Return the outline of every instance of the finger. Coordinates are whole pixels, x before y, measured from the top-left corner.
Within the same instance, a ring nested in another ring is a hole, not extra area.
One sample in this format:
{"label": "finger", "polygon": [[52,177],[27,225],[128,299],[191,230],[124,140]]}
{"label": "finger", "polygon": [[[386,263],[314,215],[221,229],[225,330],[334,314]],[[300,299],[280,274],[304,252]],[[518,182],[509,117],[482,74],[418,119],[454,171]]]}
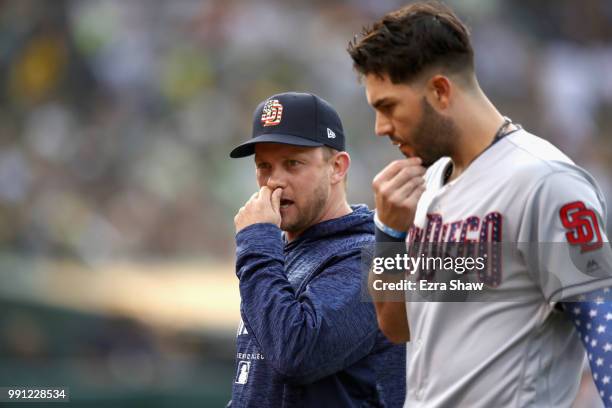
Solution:
{"label": "finger", "polygon": [[400,199],[404,199],[409,197],[414,192],[418,189],[424,186],[425,180],[421,177],[416,177],[407,181],[392,194],[395,195]]}
{"label": "finger", "polygon": [[418,166],[422,164],[422,159],[418,157],[412,157],[410,158],[396,160],[390,163],[385,169],[392,175],[392,173],[396,173],[403,168],[411,166]]}
{"label": "finger", "polygon": [[408,158],[407,161],[412,164],[417,165],[421,165],[422,163],[422,159],[420,157],[416,156],[414,157]]}
{"label": "finger", "polygon": [[395,177],[387,181],[388,184],[397,188],[399,188],[412,179],[417,178],[422,179],[426,172],[425,168],[421,166],[411,166],[402,169]]}
{"label": "finger", "polygon": [[271,201],[272,207],[275,213],[279,213],[280,211],[280,206],[281,196],[283,191],[282,188],[277,188],[272,192]]}
{"label": "finger", "polygon": [[408,199],[411,206],[414,206],[416,209],[416,206],[422,195],[426,190],[426,188],[423,184],[422,186],[416,188],[411,194]]}
{"label": "finger", "polygon": [[263,186],[260,190],[259,195],[260,199],[265,202],[270,202],[272,192],[270,188],[267,186]]}
{"label": "finger", "polygon": [[248,201],[251,201],[257,198],[259,194],[259,192],[256,192],[252,194]]}
{"label": "finger", "polygon": [[425,173],[425,169],[420,166],[416,167],[412,166],[413,167],[406,168],[399,172],[394,178],[383,183],[378,186],[377,193],[391,195],[396,191],[402,189],[409,183],[413,180],[419,184],[425,183],[423,177]]}
{"label": "finger", "polygon": [[387,165],[386,167],[377,174],[374,180],[378,179],[382,182],[387,180],[393,177],[404,167],[407,160],[396,160]]}
{"label": "finger", "polygon": [[425,190],[425,186],[418,186],[411,191],[409,195],[401,197],[398,196],[394,197],[395,205],[399,208],[401,208],[412,211],[416,211],[417,206],[420,199]]}
{"label": "finger", "polygon": [[387,181],[392,179],[397,176],[400,172],[406,168],[419,167],[421,163],[421,159],[417,157],[407,159],[397,160],[391,163],[380,172],[376,176],[373,181],[374,185],[378,184],[382,184]]}

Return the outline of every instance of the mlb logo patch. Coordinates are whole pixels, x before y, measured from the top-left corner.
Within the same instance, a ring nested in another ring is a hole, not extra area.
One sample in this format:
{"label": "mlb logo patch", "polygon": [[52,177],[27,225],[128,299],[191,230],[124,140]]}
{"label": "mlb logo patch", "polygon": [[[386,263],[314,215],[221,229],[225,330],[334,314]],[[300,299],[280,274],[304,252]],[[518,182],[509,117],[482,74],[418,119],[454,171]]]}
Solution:
{"label": "mlb logo patch", "polygon": [[267,101],[264,106],[261,118],[261,121],[264,127],[278,125],[281,121],[282,117],[283,107],[278,100],[274,99]]}

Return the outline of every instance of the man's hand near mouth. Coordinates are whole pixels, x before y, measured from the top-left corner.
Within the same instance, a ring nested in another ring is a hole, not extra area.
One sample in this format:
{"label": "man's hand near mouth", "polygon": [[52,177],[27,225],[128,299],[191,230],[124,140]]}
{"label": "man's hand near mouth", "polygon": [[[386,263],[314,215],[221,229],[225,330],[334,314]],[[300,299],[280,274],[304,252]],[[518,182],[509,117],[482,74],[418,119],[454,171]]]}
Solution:
{"label": "man's hand near mouth", "polygon": [[[273,192],[269,187],[264,186],[247,201],[244,206],[240,208],[234,219],[236,229],[236,233],[245,228],[251,225],[259,223],[270,223],[280,227],[281,221],[281,216],[280,212],[281,206],[281,202],[282,188],[276,188]],[[291,200],[283,200],[282,205],[284,208],[293,203]]]}

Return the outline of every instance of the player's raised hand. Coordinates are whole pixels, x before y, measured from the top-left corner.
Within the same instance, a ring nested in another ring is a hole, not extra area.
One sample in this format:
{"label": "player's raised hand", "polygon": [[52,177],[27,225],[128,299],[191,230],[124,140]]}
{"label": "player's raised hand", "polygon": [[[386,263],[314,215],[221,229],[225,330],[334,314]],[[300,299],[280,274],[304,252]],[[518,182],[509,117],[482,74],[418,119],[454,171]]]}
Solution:
{"label": "player's raised hand", "polygon": [[375,177],[372,184],[374,192],[377,215],[381,222],[394,229],[403,232],[408,230],[413,224],[418,201],[425,190],[425,181],[423,177],[426,170],[421,164],[421,159],[416,157],[392,162],[379,173]]}
{"label": "player's raised hand", "polygon": [[268,187],[264,186],[247,201],[244,206],[240,208],[234,219],[236,229],[236,233],[250,225],[258,223],[271,223],[280,227],[281,222],[280,207],[280,201],[282,193],[282,189],[278,188],[273,191]]}

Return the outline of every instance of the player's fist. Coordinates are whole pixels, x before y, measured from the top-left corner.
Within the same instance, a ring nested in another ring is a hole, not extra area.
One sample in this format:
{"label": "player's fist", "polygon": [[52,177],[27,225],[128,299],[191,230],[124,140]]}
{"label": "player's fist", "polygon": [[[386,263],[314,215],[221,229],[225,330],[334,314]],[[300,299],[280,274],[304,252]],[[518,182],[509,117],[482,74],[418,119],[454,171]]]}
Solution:
{"label": "player's fist", "polygon": [[426,170],[421,164],[421,158],[410,158],[392,162],[379,173],[375,177],[372,184],[374,192],[376,209],[378,217],[382,223],[398,231],[406,232],[413,224],[418,201],[425,190],[425,182],[423,177]]}
{"label": "player's fist", "polygon": [[273,191],[268,187],[264,186],[247,201],[244,206],[240,208],[234,219],[236,229],[236,233],[248,226],[258,223],[271,223],[278,226],[281,224],[280,203],[282,189],[278,188]]}

